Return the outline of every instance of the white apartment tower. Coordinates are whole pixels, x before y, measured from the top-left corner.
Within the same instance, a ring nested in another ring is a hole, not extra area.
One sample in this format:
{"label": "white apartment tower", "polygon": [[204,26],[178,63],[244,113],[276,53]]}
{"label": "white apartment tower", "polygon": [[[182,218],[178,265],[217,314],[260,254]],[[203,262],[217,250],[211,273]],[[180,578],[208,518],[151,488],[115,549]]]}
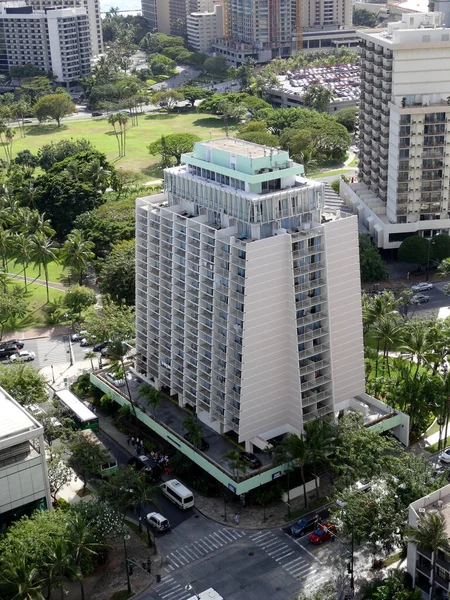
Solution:
{"label": "white apartment tower", "polygon": [[441,27],[442,13],[403,14],[402,22],[388,24],[388,30],[371,33],[362,31],[360,132],[359,183],[351,185],[342,184],[341,195],[359,216],[380,248],[397,248],[407,236],[417,234],[429,238],[438,233],[448,233],[450,225],[449,190],[450,166],[450,153],[447,148],[450,141],[450,79],[448,75],[450,67],[450,29]]}
{"label": "white apartment tower", "polygon": [[196,143],[193,152],[182,156],[182,165],[165,170],[165,194],[137,199],[137,300],[136,368],[143,378],[177,396],[180,404],[192,406],[201,420],[220,433],[231,431],[251,450],[254,437],[268,439],[286,432],[300,432],[307,421],[335,413],[356,395],[364,393],[364,374],[357,227],[356,216],[337,216],[322,223],[323,185],[304,177],[304,168],[290,159],[287,152],[235,139],[225,138]]}
{"label": "white apartment tower", "polygon": [[31,63],[46,73],[51,71],[58,83],[69,84],[90,73],[90,64],[91,52],[89,23],[85,8],[46,9],[34,11],[31,6],[0,6],[0,34],[2,38],[2,65],[9,69],[14,66],[23,66]]}
{"label": "white apartment tower", "polygon": [[352,27],[352,18],[353,4],[352,0],[321,0],[320,2],[316,0],[303,0],[303,27],[307,28],[339,26]]}
{"label": "white apartment tower", "polygon": [[91,55],[96,56],[103,53],[103,39],[101,21],[100,0],[26,0],[28,5],[33,7],[34,9],[43,10],[47,8],[71,8],[84,7],[88,16],[91,42]]}
{"label": "white apartment tower", "polygon": [[212,44],[217,38],[221,38],[224,34],[223,11],[222,4],[214,5],[213,11],[194,12],[187,16],[187,32],[189,45],[197,52],[206,53],[211,49]]}

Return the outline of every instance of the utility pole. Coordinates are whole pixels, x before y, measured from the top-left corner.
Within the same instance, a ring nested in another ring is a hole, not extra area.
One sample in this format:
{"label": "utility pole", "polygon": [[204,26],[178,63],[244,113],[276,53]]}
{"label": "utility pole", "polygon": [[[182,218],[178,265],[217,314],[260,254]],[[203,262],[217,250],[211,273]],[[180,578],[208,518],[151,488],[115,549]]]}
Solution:
{"label": "utility pole", "polygon": [[126,533],[123,537],[124,545],[125,563],[127,578],[127,586],[128,594],[131,595],[132,593],[129,568],[126,543],[130,538],[131,537],[127,534]]}

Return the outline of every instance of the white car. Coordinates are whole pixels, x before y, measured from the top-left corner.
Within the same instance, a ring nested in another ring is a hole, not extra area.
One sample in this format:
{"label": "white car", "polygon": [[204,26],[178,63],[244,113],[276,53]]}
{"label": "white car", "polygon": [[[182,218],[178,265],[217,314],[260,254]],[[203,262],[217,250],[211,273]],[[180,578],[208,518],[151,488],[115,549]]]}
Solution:
{"label": "white car", "polygon": [[156,530],[161,532],[170,529],[170,523],[162,514],[155,512],[147,514],[146,521],[147,519],[148,524]]}
{"label": "white car", "polygon": [[20,351],[10,356],[9,360],[12,362],[29,362],[34,360],[35,358],[35,353],[31,351],[23,350]]}
{"label": "white car", "polygon": [[84,330],[77,333],[72,334],[71,337],[71,341],[74,342],[78,342],[82,340],[88,333],[88,332]]}
{"label": "white car", "polygon": [[414,292],[420,292],[427,291],[433,288],[434,287],[432,283],[428,282],[422,282],[412,286],[411,289]]}
{"label": "white car", "polygon": [[423,294],[419,293],[420,294],[416,294],[411,298],[411,302],[415,304],[423,304],[429,302],[430,298],[428,295]]}
{"label": "white car", "polygon": [[439,458],[440,461],[446,463],[450,463],[450,447],[448,447],[442,452]]}
{"label": "white car", "polygon": [[114,386],[119,387],[123,386],[125,382],[123,378],[118,378],[117,375],[109,372],[108,371],[105,375],[106,379],[110,381]]}

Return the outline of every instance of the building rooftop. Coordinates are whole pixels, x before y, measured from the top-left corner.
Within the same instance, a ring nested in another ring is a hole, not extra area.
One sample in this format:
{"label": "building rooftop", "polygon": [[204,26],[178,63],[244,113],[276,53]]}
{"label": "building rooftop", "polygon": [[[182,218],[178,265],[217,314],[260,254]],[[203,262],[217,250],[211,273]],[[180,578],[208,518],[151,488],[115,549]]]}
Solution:
{"label": "building rooftop", "polygon": [[441,514],[445,518],[447,535],[450,539],[450,485],[446,485],[438,490],[432,492],[426,496],[417,500],[410,505],[410,510],[413,510],[418,518],[423,515],[431,513]]}
{"label": "building rooftop", "polygon": [[251,158],[261,158],[270,155],[270,154],[287,153],[277,148],[272,148],[235,138],[220,138],[199,142],[215,149],[226,151],[234,154]]}
{"label": "building rooftop", "polygon": [[26,410],[15,401],[0,387],[0,413],[2,417],[0,421],[0,441],[31,430],[37,429],[41,426],[28,414]]}

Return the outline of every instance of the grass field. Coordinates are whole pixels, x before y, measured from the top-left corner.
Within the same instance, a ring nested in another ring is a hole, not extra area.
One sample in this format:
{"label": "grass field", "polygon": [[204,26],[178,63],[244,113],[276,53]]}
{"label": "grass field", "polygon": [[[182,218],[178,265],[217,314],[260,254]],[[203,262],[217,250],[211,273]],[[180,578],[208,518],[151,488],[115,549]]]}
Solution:
{"label": "grass field", "polygon": [[117,142],[112,126],[108,124],[107,117],[98,119],[80,120],[70,120],[63,122],[59,129],[54,123],[30,125],[26,129],[26,138],[20,138],[17,129],[13,144],[13,156],[23,150],[27,149],[34,153],[44,144],[71,138],[75,139],[88,138],[98,150],[105,153],[110,161],[117,167],[140,172],[148,175],[148,179],[154,178],[154,167],[158,162],[158,157],[149,155],[147,146],[164,134],[189,132],[198,135],[202,140],[211,137],[220,137],[225,135],[224,127],[224,121],[218,117],[193,112],[184,114],[147,114],[139,117],[139,125],[134,127],[128,126],[126,140],[126,156],[119,160]]}
{"label": "grass field", "polygon": [[[35,327],[41,327],[45,325],[45,317],[44,308],[46,304],[46,289],[45,285],[35,284],[28,284],[26,298],[28,302],[30,312],[24,319],[12,319],[7,322],[4,329],[4,333],[28,329]],[[49,288],[50,301],[53,301],[62,296],[65,292]],[[11,282],[23,288],[24,283],[13,279]]]}
{"label": "grass field", "polygon": [[[48,264],[49,283],[50,282],[60,283],[62,278],[64,277],[64,267],[58,263],[52,262]],[[27,281],[37,278],[45,280],[45,277],[43,271],[39,275],[39,268],[29,264],[27,268]],[[23,265],[18,261],[12,260],[8,262],[8,273],[14,273],[23,276]]]}

